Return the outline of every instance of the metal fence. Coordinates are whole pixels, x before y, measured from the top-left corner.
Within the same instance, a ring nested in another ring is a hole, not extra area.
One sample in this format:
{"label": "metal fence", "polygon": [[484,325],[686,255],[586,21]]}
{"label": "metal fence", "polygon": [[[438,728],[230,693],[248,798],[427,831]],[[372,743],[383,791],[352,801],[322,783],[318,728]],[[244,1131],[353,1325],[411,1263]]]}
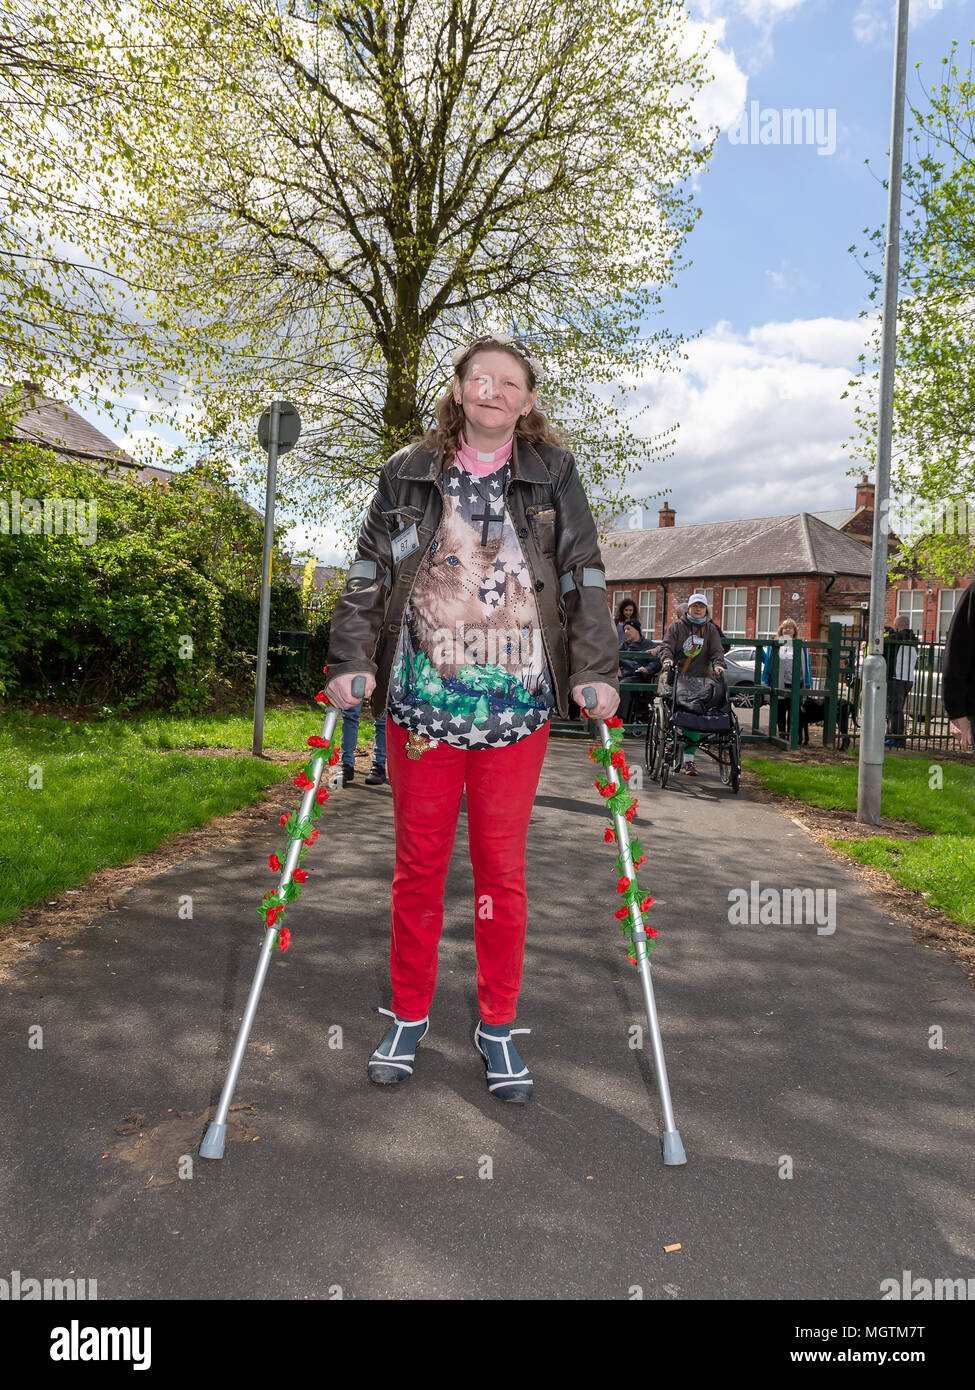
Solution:
{"label": "metal fence", "polygon": [[[783,685],[780,680],[780,660],[783,649],[774,639],[735,639],[733,646],[754,651],[753,680],[733,686],[730,695],[737,708],[743,742],[766,742],[782,748],[797,749],[810,721],[822,725],[822,745],[847,751],[858,747],[860,684],[864,644],[838,624],[831,624],[827,640],[792,639],[792,671],[801,671],[804,651],[809,655],[811,686]],[[941,679],[945,642],[941,640],[913,641],[889,637],[885,644],[889,673],[911,670],[911,679],[898,688],[888,679],[888,745],[921,751],[949,751],[957,746],[941,701]],[[632,717],[624,726],[628,737],[644,736],[650,707],[657,690],[657,683],[621,681],[621,697],[634,694]],[[557,723],[559,732],[586,732],[588,720]],[[898,657],[904,648],[911,648],[916,657],[908,656],[898,666]],[[768,683],[762,678],[769,649]],[[763,728],[765,708],[769,714]]]}

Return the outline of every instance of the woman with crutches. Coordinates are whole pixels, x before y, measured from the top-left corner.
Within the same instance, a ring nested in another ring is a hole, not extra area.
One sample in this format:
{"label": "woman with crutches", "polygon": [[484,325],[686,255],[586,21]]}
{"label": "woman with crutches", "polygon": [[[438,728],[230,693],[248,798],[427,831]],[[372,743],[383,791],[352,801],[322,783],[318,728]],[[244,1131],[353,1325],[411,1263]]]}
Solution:
{"label": "woman with crutches", "polygon": [[492,335],[455,351],[452,387],[437,403],[435,426],[384,464],[331,625],[326,695],[340,709],[353,704],[352,680],[362,673],[375,716],[387,710],[387,768],[393,796],[396,845],[391,910],[392,1024],[369,1061],[368,1074],[376,1084],[395,1086],[413,1075],[417,1046],[429,1029],[443,919],[443,891],[465,786],[476,905],[475,936],[480,1019],[473,1035],[492,1096],[523,1104],[533,1095],[532,1077],[512,1038],[521,985],[526,930],[525,846],[553,710],[567,718],[569,697],[585,710],[584,684],[597,693],[589,716],[609,719],[619,703],[617,635],[608,604],[596,528],[571,454],[535,404],[541,365],[508,335]]}

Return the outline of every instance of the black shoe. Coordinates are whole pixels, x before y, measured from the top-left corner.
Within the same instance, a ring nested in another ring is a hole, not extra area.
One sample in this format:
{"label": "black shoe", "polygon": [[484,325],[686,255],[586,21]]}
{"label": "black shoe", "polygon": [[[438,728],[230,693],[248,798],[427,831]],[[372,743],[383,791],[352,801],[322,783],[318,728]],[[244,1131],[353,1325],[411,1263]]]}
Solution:
{"label": "black shoe", "polygon": [[416,1046],[429,1030],[429,1018],[410,1023],[400,1020],[389,1010],[381,1009],[378,1011],[392,1017],[394,1022],[368,1063],[368,1074],[371,1081],[383,1085],[402,1083],[413,1075]]}
{"label": "black shoe", "polygon": [[388,781],[384,767],[374,764],[364,779],[365,785],[377,785]]}
{"label": "black shoe", "polygon": [[533,1093],[533,1083],[529,1071],[511,1041],[512,1033],[529,1033],[530,1029],[508,1029],[507,1034],[499,1037],[483,1033],[479,1021],[474,1036],[474,1045],[484,1060],[488,1090],[497,1099],[518,1104],[528,1103]]}
{"label": "black shoe", "polygon": [[354,780],[355,772],[354,766],[342,763],[342,778],[343,776],[342,787],[346,786]]}

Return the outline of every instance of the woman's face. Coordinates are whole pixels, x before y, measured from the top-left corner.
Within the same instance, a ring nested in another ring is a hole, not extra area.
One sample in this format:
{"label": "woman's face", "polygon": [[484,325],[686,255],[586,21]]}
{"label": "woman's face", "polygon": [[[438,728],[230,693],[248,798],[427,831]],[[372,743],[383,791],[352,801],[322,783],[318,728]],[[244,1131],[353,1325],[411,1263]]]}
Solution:
{"label": "woman's face", "polygon": [[454,400],[462,406],[466,422],[478,429],[498,434],[499,439],[511,436],[520,415],[526,413],[537,397],[537,391],[529,389],[525,367],[511,354],[496,349],[476,352],[468,365],[466,380],[462,387],[456,375],[453,384]]}
{"label": "woman's face", "polygon": [[635,616],[635,605],[631,602],[624,603],[622,611],[622,618],[625,621]]}
{"label": "woman's face", "polygon": [[792,637],[798,636],[798,630],[796,624],[790,621],[783,624],[781,636]]}
{"label": "woman's face", "polygon": [[707,606],[700,602],[695,602],[689,606],[688,612],[691,617],[698,618],[703,618],[707,612]]}

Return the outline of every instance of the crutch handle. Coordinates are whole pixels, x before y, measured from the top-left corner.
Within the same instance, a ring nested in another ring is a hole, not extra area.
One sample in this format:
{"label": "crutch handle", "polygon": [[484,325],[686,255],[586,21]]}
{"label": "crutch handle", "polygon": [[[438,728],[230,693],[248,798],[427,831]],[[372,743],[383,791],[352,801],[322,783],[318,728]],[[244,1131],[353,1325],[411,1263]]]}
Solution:
{"label": "crutch handle", "polygon": [[586,709],[594,708],[597,702],[597,695],[594,687],[590,686],[583,687],[583,696],[586,702]]}
{"label": "crutch handle", "polygon": [[365,690],[365,675],[357,675],[353,680],[351,690],[352,695],[358,698],[363,698]]}

